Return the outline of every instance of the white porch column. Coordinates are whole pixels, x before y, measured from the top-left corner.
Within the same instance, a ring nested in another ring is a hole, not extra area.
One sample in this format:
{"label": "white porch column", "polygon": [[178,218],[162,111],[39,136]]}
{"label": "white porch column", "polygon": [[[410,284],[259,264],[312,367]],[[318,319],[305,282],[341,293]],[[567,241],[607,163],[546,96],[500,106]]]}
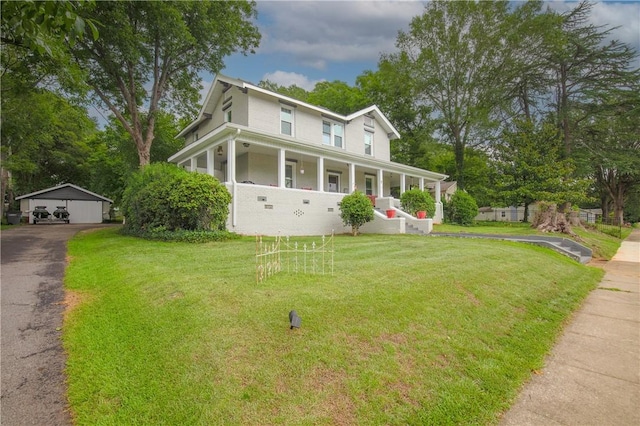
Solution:
{"label": "white porch column", "polygon": [[436,212],[434,222],[438,224],[443,223],[444,214],[443,209],[443,205],[441,201],[441,181],[435,181],[435,200]]}
{"label": "white porch column", "polygon": [[322,157],[318,157],[317,160],[317,190],[324,193],[325,170],[324,169],[324,158]]}
{"label": "white porch column", "polygon": [[378,180],[377,187],[378,197],[382,197],[383,195],[384,188],[383,171],[382,169],[378,169],[377,172],[377,182]]}
{"label": "white porch column", "polygon": [[190,171],[192,172],[197,171],[197,158],[195,157],[191,157],[190,160]]}
{"label": "white porch column", "polygon": [[419,187],[421,191],[424,191],[425,188],[424,183],[424,178],[420,177],[422,178],[419,178]]}
{"label": "white porch column", "polygon": [[236,153],[235,140],[236,139],[232,138],[227,141],[227,180],[234,183],[236,182]]}
{"label": "white porch column", "polygon": [[215,176],[214,167],[214,157],[215,159],[213,147],[211,148],[206,151],[207,163],[207,173],[211,176]]}
{"label": "white porch column", "polygon": [[406,188],[406,176],[404,173],[400,175],[400,195],[404,193]]}
{"label": "white porch column", "polygon": [[351,163],[349,163],[349,186],[348,191],[349,193],[353,192],[356,188],[355,187],[355,164]]}
{"label": "white porch column", "polygon": [[285,183],[286,173],[285,169],[286,163],[285,150],[283,149],[279,149],[278,154],[278,187],[283,188],[285,187]]}

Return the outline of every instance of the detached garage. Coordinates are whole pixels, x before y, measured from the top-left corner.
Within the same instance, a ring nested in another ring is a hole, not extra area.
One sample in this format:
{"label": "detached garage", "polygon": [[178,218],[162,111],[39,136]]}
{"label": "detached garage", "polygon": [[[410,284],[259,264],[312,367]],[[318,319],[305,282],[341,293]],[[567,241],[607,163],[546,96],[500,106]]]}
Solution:
{"label": "detached garage", "polygon": [[20,207],[23,216],[28,216],[29,223],[34,223],[34,218],[32,212],[38,207],[45,207],[49,213],[51,218],[53,218],[53,214],[60,206],[65,207],[69,215],[69,223],[100,223],[109,218],[109,214],[110,206],[114,201],[72,184],[64,184],[59,186],[16,197],[16,200],[20,200]]}

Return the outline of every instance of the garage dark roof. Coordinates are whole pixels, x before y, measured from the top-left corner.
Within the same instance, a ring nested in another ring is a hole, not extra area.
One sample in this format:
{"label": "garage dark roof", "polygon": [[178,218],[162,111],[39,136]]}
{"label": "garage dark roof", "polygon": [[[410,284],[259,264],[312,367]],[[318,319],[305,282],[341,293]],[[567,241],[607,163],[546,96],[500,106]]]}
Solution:
{"label": "garage dark roof", "polygon": [[98,201],[105,201],[113,204],[112,200],[94,193],[85,189],[69,183],[50,188],[24,195],[15,198],[16,200],[37,198],[38,199],[48,199],[71,200]]}

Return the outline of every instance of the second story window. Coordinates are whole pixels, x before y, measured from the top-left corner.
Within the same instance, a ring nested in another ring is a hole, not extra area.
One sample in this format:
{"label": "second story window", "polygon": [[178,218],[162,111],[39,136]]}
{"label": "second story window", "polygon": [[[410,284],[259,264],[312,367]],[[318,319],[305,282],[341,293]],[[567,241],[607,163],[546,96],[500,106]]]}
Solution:
{"label": "second story window", "polygon": [[330,122],[328,121],[323,121],[323,144],[337,147],[342,148],[343,146],[344,129],[343,124]]}
{"label": "second story window", "polygon": [[286,135],[293,136],[293,111],[291,108],[281,107],[280,117],[281,125],[281,133]]}
{"label": "second story window", "polygon": [[364,131],[364,149],[365,155],[373,155],[373,133],[368,131]]}
{"label": "second story window", "polygon": [[232,111],[233,110],[229,109],[224,113],[224,118],[225,122],[231,123],[232,121]]}

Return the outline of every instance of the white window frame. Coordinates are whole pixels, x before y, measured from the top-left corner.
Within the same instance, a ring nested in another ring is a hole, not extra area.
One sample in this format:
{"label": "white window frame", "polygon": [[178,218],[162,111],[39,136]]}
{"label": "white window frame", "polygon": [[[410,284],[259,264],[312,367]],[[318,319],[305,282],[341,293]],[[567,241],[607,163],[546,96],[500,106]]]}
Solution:
{"label": "white window frame", "polygon": [[[322,122],[322,143],[325,145],[333,146],[338,148],[345,149],[345,127],[344,123],[323,119]],[[328,134],[325,130],[325,126],[327,123],[329,126],[330,131]],[[337,127],[341,129],[341,135],[337,135],[336,129]],[[340,146],[336,143],[338,136],[340,139]],[[328,141],[324,138],[328,136],[329,137]]]}
{"label": "white window frame", "polygon": [[232,109],[230,108],[225,111],[224,112],[224,121],[228,123],[231,123],[232,121]]}
{"label": "white window frame", "polygon": [[[364,135],[364,154],[366,155],[373,156],[374,154],[374,135],[373,131],[365,130]],[[367,153],[367,149],[368,147],[370,152]]]}
{"label": "white window frame", "polygon": [[[280,104],[280,133],[284,135],[294,136],[295,110],[294,108],[288,105],[284,105]],[[283,123],[289,123],[290,127],[290,133],[283,132]],[[283,112],[284,114],[286,109],[290,114],[290,121],[285,120],[285,117],[283,117]]]}

